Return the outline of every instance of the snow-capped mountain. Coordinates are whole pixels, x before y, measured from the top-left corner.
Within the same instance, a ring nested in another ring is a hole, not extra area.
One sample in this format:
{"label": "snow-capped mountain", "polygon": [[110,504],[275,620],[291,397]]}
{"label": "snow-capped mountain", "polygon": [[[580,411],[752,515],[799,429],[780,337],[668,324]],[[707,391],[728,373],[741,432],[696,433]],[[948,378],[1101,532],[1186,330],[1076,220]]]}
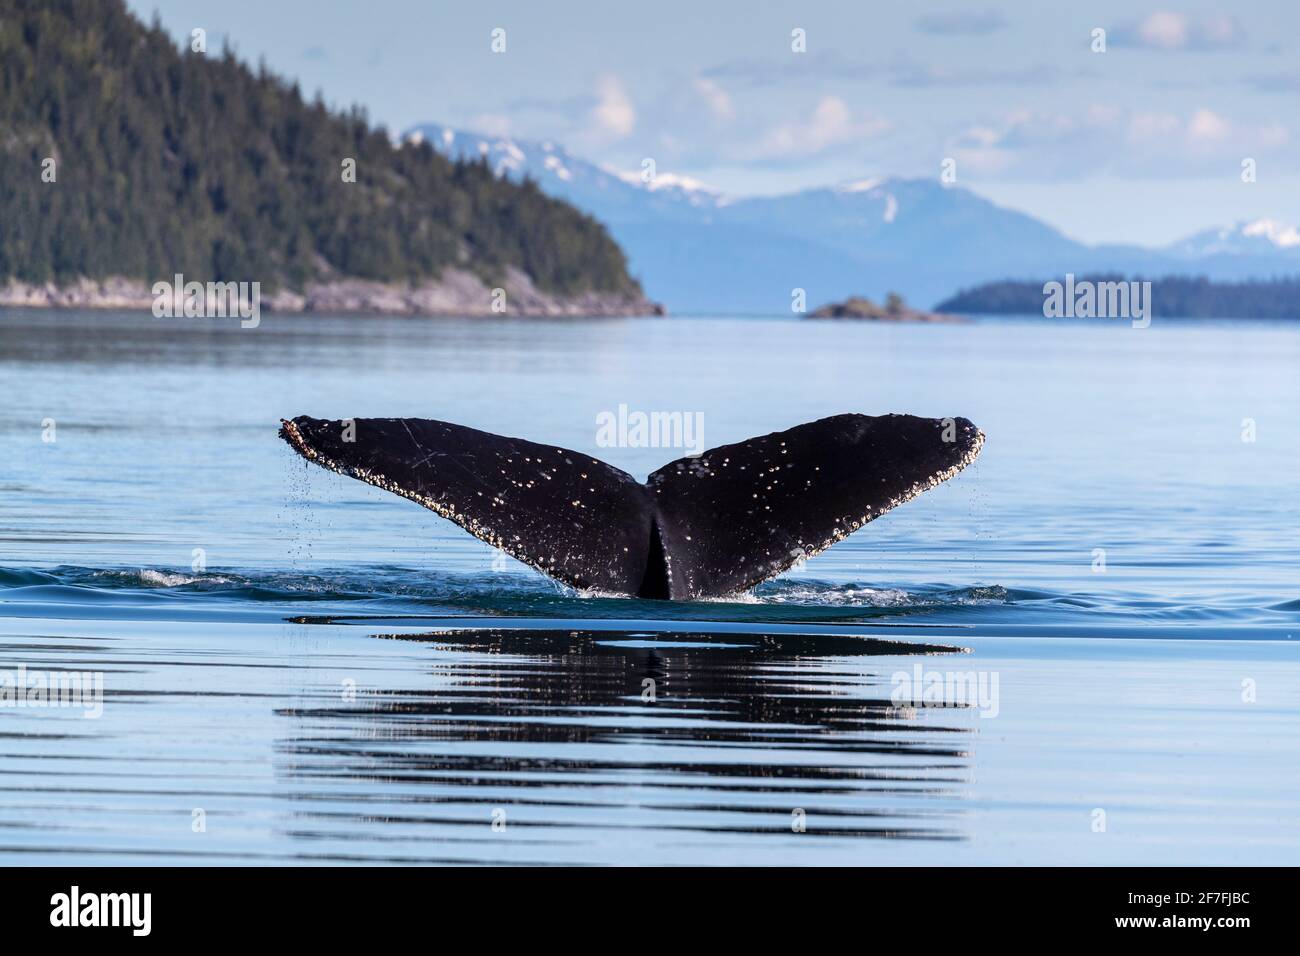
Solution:
{"label": "snow-capped mountain", "polygon": [[425,124],[406,131],[405,138],[427,141],[436,149],[453,158],[477,160],[484,157],[497,175],[517,180],[530,176],[548,194],[569,202],[608,224],[626,216],[637,218],[647,215],[670,218],[679,207],[692,218],[715,207],[721,198],[719,193],[689,178],[658,172],[651,176],[640,171],[628,172],[614,171],[571,155],[561,146],[550,141],[527,141],[470,133],[434,124]]}
{"label": "snow-capped mountain", "polygon": [[1241,256],[1293,256],[1300,260],[1300,229],[1269,218],[1237,223],[1228,227],[1200,232],[1167,248],[1174,255],[1194,257],[1226,255]]}
{"label": "snow-capped mountain", "polygon": [[430,123],[407,131],[453,158],[486,159],[498,175],[533,178],[546,193],[565,200],[603,221],[628,255],[632,269],[652,298],[666,303],[671,311],[788,313],[794,290],[803,288],[809,309],[859,293],[879,299],[897,290],[916,306],[929,306],[959,290],[997,279],[1028,279],[1106,271],[1145,276],[1200,275],[1228,280],[1300,272],[1300,230],[1265,219],[1201,233],[1163,249],[1079,243],[1031,216],[999,206],[966,189],[928,179],[874,178],[773,197],[729,198],[699,182],[667,172],[615,171],[573,156],[558,144],[473,134]]}

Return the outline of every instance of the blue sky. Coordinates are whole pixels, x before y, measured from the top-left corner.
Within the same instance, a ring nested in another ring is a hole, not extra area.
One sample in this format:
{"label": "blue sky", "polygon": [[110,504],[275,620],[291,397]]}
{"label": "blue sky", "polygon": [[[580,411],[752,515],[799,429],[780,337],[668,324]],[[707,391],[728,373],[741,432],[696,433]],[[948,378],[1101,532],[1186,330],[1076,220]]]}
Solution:
{"label": "blue sky", "polygon": [[[1167,242],[1212,225],[1264,217],[1300,223],[1300,4],[1280,0],[1228,3],[1050,2],[981,3],[745,2],[437,2],[406,0],[325,3],[287,0],[128,0],[146,20],[155,12],[178,38],[200,25],[217,44],[227,35],[242,58],[266,63],[337,105],[359,104],[395,132],[424,121],[563,144],[576,154],[617,169],[637,170],[643,158],[734,195],[769,194],[881,175],[938,176],[944,159],[956,159],[957,183],[1005,205],[1025,210],[1086,241]],[[505,29],[506,51],[493,54],[490,39],[495,28]],[[1255,160],[1256,182],[1242,183],[1241,162]],[[1093,52],[1092,31],[1106,29],[1106,52]],[[805,31],[806,53],[791,51],[794,29]]]}

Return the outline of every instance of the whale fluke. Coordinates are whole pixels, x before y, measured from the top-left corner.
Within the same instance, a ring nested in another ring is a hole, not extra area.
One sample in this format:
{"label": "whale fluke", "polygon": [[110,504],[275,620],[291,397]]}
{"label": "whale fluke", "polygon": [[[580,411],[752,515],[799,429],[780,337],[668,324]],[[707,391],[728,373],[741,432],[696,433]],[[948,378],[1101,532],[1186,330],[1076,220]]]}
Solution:
{"label": "whale fluke", "polygon": [[985,437],[968,419],[842,414],[680,459],[652,473],[645,483],[586,454],[434,420],[416,419],[321,420],[304,416],[282,421],[281,436],[307,460],[414,500],[521,561],[577,589],[682,601],[740,593],[828,548],[873,519],[956,474],[977,457]]}

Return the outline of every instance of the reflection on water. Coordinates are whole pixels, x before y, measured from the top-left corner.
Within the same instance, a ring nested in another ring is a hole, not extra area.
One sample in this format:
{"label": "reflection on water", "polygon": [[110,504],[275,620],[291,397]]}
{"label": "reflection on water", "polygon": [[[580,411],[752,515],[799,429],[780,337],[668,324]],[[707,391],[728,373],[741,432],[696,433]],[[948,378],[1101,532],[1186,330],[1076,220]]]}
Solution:
{"label": "reflection on water", "polygon": [[[1082,640],[1052,635],[1003,638],[892,627],[800,634],[800,628],[609,623],[356,620],[350,624],[199,620],[57,620],[0,616],[0,671],[101,673],[102,717],[87,720],[82,709],[12,707],[0,712],[0,863],[305,863],[309,862],[744,863],[899,865],[950,863],[1286,863],[1300,855],[1299,766],[1283,759],[1300,742],[1300,667],[1293,643],[1279,640]],[[990,674],[1000,679],[999,707],[891,707],[895,675],[923,671]],[[1092,829],[1097,807],[1107,811],[1108,831]]]}
{"label": "reflection on water", "polygon": [[[381,815],[387,830],[407,828],[427,835],[419,844],[425,853],[500,856],[546,863],[609,859],[630,829],[648,852],[687,840],[698,848],[748,835],[760,846],[801,839],[959,839],[960,788],[967,773],[968,728],[961,719],[921,721],[890,704],[889,672],[871,666],[870,657],[954,650],[852,637],[674,634],[513,629],[402,635],[400,639],[432,644],[431,689],[359,692],[353,704],[282,709],[292,725],[277,749],[277,775],[289,789],[307,784],[313,792],[296,810],[291,836],[337,841],[363,837]],[[351,810],[320,807],[321,795],[337,785],[368,794]],[[493,838],[514,828],[524,835],[521,843]],[[506,829],[487,828],[491,810]]]}
{"label": "reflection on water", "polygon": [[64,857],[111,862],[304,862],[308,861],[590,863],[755,861],[814,862],[828,858],[870,859],[869,847],[883,840],[960,841],[975,716],[965,709],[894,709],[889,676],[923,654],[952,660],[954,648],[841,635],[675,633],[619,630],[448,629],[422,633],[369,633],[358,627],[315,625],[240,626],[124,623],[89,640],[78,623],[8,620],[0,622],[0,669],[103,672],[103,718],[85,720],[80,711],[15,709],[4,715],[0,858],[36,862]]}

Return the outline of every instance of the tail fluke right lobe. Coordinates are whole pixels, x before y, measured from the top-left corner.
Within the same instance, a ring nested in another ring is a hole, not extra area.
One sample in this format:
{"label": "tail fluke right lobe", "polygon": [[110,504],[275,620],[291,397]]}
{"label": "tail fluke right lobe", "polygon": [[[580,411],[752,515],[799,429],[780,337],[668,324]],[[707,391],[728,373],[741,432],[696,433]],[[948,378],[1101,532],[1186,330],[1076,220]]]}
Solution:
{"label": "tail fluke right lobe", "polygon": [[977,457],[985,436],[965,418],[936,419],[905,415],[870,416],[843,414],[707,451],[697,458],[682,458],[654,472],[647,481],[668,564],[670,597],[681,600],[743,592],[826,549],[875,518],[956,474]]}

